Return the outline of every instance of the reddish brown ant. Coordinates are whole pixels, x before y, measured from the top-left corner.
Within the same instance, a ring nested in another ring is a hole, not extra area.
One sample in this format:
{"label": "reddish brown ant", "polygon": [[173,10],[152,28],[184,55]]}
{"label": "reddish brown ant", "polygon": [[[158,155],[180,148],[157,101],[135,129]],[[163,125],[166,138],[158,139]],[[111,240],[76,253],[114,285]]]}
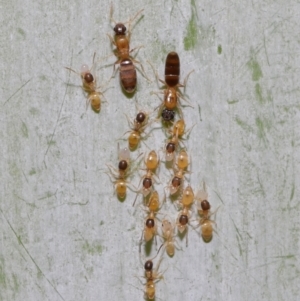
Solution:
{"label": "reddish brown ant", "polygon": [[120,64],[119,68],[120,74],[120,79],[123,89],[128,93],[132,93],[135,91],[137,82],[136,68],[134,63],[140,63],[131,57],[130,53],[136,49],[130,49],[131,27],[131,23],[139,16],[143,9],[137,12],[134,17],[129,19],[131,20],[125,23],[129,23],[128,29],[128,33],[126,33],[127,29],[123,23],[118,23],[112,19],[113,9],[111,5],[110,16],[110,20],[115,23],[114,30],[115,34],[114,38],[108,34],[108,36],[111,42],[117,48],[113,51],[119,59],[113,65]]}

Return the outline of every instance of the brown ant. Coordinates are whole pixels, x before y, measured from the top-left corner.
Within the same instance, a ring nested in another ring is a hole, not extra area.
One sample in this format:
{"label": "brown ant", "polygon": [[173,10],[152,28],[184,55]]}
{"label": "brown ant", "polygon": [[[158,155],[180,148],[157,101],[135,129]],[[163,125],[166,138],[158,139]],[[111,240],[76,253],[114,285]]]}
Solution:
{"label": "brown ant", "polygon": [[174,195],[182,186],[181,186],[183,181],[184,173],[186,173],[186,168],[187,168],[189,164],[189,160],[187,152],[183,149],[182,149],[178,155],[176,164],[177,166],[177,170],[174,175],[169,186],[170,191],[170,195]]}
{"label": "brown ant", "polygon": [[181,87],[185,87],[187,80],[189,76],[194,70],[191,71],[186,77],[183,84],[179,84],[180,72],[180,60],[178,54],[175,52],[170,52],[167,56],[165,64],[165,81],[158,78],[157,72],[155,72],[157,78],[160,82],[164,84],[165,88],[163,93],[164,97],[163,103],[159,107],[159,115],[161,115],[164,121],[167,122],[174,120],[175,111],[173,110],[177,109],[182,119],[183,118],[183,114],[181,109],[178,105],[179,101],[179,97],[187,101],[182,94],[178,88]]}
{"label": "brown ant", "polygon": [[197,193],[196,197],[197,201],[197,205],[198,213],[200,216],[199,226],[201,227],[201,235],[203,240],[207,243],[211,241],[213,236],[213,224],[215,224],[215,221],[211,220],[210,217],[214,214],[215,214],[218,209],[218,207],[212,214],[210,211],[211,206],[209,202],[207,201],[208,197],[208,195],[206,191],[206,186],[204,182],[203,186],[204,186],[203,190],[201,190]]}
{"label": "brown ant", "polygon": [[[178,230],[181,234],[186,230],[188,229],[187,226],[189,222],[190,214],[190,208],[194,201],[194,194],[192,189],[190,185],[189,185],[184,189],[182,197],[179,204],[182,208],[182,209],[179,214],[176,222]],[[188,239],[186,235],[186,246],[188,243]]]}
{"label": "brown ant", "polygon": [[111,42],[116,48],[114,52],[118,59],[113,65],[120,64],[119,68],[120,74],[120,79],[123,89],[128,93],[133,93],[135,90],[137,81],[136,68],[133,63],[140,63],[134,59],[129,54],[136,49],[130,50],[131,26],[131,24],[138,16],[143,10],[143,9],[137,12],[134,17],[129,19],[131,20],[125,23],[129,23],[128,29],[128,33],[126,33],[127,29],[123,23],[118,23],[112,19],[113,8],[111,4],[110,15],[110,20],[115,23],[114,30],[115,34],[114,38],[108,34],[108,36]]}
{"label": "brown ant", "polygon": [[[99,113],[101,106],[101,100],[100,95],[103,95],[103,93],[99,91],[95,90],[97,89],[96,80],[88,66],[88,65],[84,64],[81,66],[81,70],[80,73],[79,73],[72,69],[68,67],[64,67],[67,69],[77,74],[81,77],[82,81],[82,88],[88,95],[87,100],[87,104],[90,103],[93,110],[97,113]],[[94,65],[94,63],[95,55],[94,53],[92,69]]]}

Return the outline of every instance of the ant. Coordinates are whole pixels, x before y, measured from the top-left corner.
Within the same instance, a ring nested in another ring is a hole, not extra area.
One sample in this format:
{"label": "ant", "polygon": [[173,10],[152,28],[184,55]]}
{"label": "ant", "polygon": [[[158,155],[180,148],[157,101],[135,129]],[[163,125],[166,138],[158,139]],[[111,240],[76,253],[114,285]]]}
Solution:
{"label": "ant", "polygon": [[[145,224],[143,233],[144,235],[144,240],[147,242],[151,240],[157,233],[157,222],[155,216],[160,207],[158,191],[153,191],[150,196],[147,205],[149,212],[145,220]],[[140,240],[140,244],[141,246],[141,242]]]}
{"label": "ant", "polygon": [[[156,151],[152,150],[153,151],[150,151],[147,157],[146,159],[145,157],[146,173],[143,177],[141,192],[143,195],[145,199],[153,189],[153,183],[154,173],[158,166],[160,161]],[[133,207],[135,203],[138,195],[137,195],[133,204]]]}
{"label": "ant", "polygon": [[178,137],[182,138],[180,137],[184,134],[185,128],[185,123],[183,119],[179,119],[174,125],[173,128],[172,132],[171,130],[172,135],[167,144],[166,145],[166,161],[172,161],[174,158],[176,148],[179,143],[178,138]]}
{"label": "ant", "polygon": [[[97,113],[99,113],[101,106],[101,100],[100,95],[103,95],[103,93],[99,91],[95,90],[97,89],[96,80],[88,66],[88,65],[84,64],[81,66],[81,70],[80,73],[79,73],[72,69],[68,67],[64,67],[67,69],[77,74],[81,77],[82,81],[82,89],[88,94],[87,101],[87,105],[89,101],[91,104],[92,109]],[[91,69],[93,69],[94,65],[95,53],[93,59],[93,64]]]}
{"label": "ant", "polygon": [[160,262],[159,262],[154,270],[153,269],[153,264],[152,260],[147,260],[144,265],[146,282],[145,287],[145,293],[146,297],[150,300],[154,300],[155,296],[155,283],[162,279],[163,279],[163,274],[158,273],[158,270]]}
{"label": "ant", "polygon": [[140,142],[143,137],[141,135],[145,128],[147,127],[148,123],[148,114],[143,111],[140,111],[136,116],[136,117],[133,122],[130,121],[127,115],[126,116],[128,122],[131,129],[130,133],[128,137],[128,144],[131,151],[136,149]]}
{"label": "ant", "polygon": [[206,191],[206,186],[204,182],[203,186],[204,186],[203,190],[201,190],[197,193],[196,198],[198,202],[197,205],[198,212],[200,216],[199,226],[201,227],[201,234],[203,241],[207,243],[211,241],[213,236],[213,224],[216,222],[210,219],[210,217],[214,214],[215,214],[218,209],[218,207],[212,214],[210,211],[211,206],[209,202],[207,201],[208,195]]}
{"label": "ant", "polygon": [[169,220],[165,219],[162,222],[162,236],[165,241],[163,244],[165,247],[166,253],[171,257],[173,257],[175,253],[174,231],[175,228]]}
{"label": "ant", "polygon": [[111,4],[110,15],[110,20],[114,22],[115,24],[114,30],[115,34],[114,38],[108,34],[108,36],[112,44],[117,47],[113,51],[118,58],[118,60],[114,63],[114,67],[116,64],[120,64],[119,68],[120,74],[120,79],[123,89],[128,93],[132,93],[136,90],[137,79],[136,68],[133,62],[140,63],[134,59],[129,54],[136,49],[130,50],[131,27],[131,23],[136,19],[143,10],[143,9],[137,12],[134,17],[129,19],[131,20],[125,23],[129,23],[128,29],[128,33],[126,33],[127,27],[122,23],[118,23],[112,19],[113,10],[113,6]]}
{"label": "ant", "polygon": [[176,164],[178,169],[177,170],[174,175],[169,186],[170,190],[170,194],[173,195],[180,189],[182,184],[183,178],[187,168],[189,164],[189,160],[187,152],[183,149],[182,149],[178,155]]}
{"label": "ant", "polygon": [[119,199],[124,199],[126,195],[127,189],[127,187],[130,188],[129,184],[127,183],[126,178],[128,177],[128,173],[130,162],[130,152],[128,148],[126,148],[120,149],[119,144],[118,145],[118,153],[119,159],[118,170],[112,166],[108,164],[107,165],[112,176],[114,177],[115,181],[112,182],[115,184],[115,191]]}
{"label": "ant", "polygon": [[163,121],[168,122],[173,120],[175,115],[175,108],[179,111],[181,118],[183,117],[182,109],[178,106],[179,98],[181,98],[187,101],[182,94],[178,88],[181,87],[185,87],[187,80],[189,76],[194,70],[191,71],[186,77],[183,84],[179,84],[180,72],[180,60],[178,54],[175,52],[170,52],[167,56],[165,64],[165,81],[158,78],[157,72],[155,72],[157,78],[160,82],[164,84],[165,88],[163,93],[164,97],[163,103],[159,107],[159,115],[162,115]]}
{"label": "ant", "polygon": [[152,179],[154,175],[154,173],[159,164],[159,158],[157,154],[153,149],[148,155],[147,159],[145,161],[146,169],[147,171],[142,183],[143,187],[142,188],[142,193],[144,197],[148,197],[147,196],[151,191],[153,186],[152,185]]}
{"label": "ant", "polygon": [[[189,185],[183,190],[183,195],[180,202],[180,207],[181,205],[182,209],[179,214],[176,222],[178,230],[181,234],[186,230],[188,230],[187,225],[189,222],[190,212],[190,208],[194,201],[194,193],[190,185]],[[188,244],[188,239],[186,235],[186,247]]]}

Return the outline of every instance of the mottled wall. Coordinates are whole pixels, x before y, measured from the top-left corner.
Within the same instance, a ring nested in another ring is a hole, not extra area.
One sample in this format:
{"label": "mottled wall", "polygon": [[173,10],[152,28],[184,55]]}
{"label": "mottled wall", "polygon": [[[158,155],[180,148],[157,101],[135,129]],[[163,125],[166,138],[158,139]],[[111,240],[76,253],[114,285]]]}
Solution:
{"label": "mottled wall", "polygon": [[[194,108],[184,105],[183,110],[188,127],[195,126],[184,143],[192,156],[191,173],[187,177],[194,189],[199,189],[205,179],[213,208],[220,207],[216,215],[217,228],[211,243],[205,244],[194,229],[189,230],[189,247],[185,248],[185,240],[177,242],[181,248],[172,259],[166,257],[161,264],[165,279],[157,284],[157,300],[299,300],[299,237],[300,233],[299,204],[300,141],[299,68],[299,4],[294,1],[200,1],[114,1],[114,20],[125,21],[143,7],[143,16],[132,30],[132,48],[143,45],[136,56],[153,82],[148,82],[140,75],[136,98],[127,98],[121,91],[117,76],[107,85],[100,114],[95,114],[86,104],[79,76],[66,70],[65,65],[77,70],[83,62],[91,65],[93,53],[104,60],[96,63],[98,84],[104,84],[112,75],[114,61],[107,33],[112,34],[108,1],[18,1],[1,2],[0,52],[1,80],[0,88],[1,186],[0,213],[0,300],[107,300],[143,300],[143,269],[139,259],[138,248],[144,213],[139,205],[131,207],[136,194],[129,192],[125,202],[119,202],[113,194],[113,185],[105,172],[107,163],[117,164],[117,141],[128,128],[125,112],[133,119],[136,104],[150,112],[160,104],[159,98],[149,92],[158,90],[148,59],[163,77],[164,59],[169,51],[175,50],[181,55],[182,79],[193,69],[186,88],[186,96]],[[146,144],[152,148],[163,149],[165,136],[158,128],[148,137]],[[172,175],[162,164],[157,187],[161,193]],[[176,208],[168,201],[162,211],[176,218]],[[136,187],[140,180],[136,175],[130,179]],[[148,148],[144,145],[133,156]],[[151,255],[156,253],[154,244]],[[120,140],[121,147],[127,142]]]}

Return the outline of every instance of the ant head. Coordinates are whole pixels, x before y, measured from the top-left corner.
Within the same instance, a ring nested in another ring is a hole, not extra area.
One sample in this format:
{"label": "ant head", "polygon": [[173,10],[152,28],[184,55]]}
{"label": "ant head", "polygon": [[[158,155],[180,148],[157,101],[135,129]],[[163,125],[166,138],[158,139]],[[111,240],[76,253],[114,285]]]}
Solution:
{"label": "ant head", "polygon": [[147,271],[151,271],[153,268],[153,262],[151,260],[147,260],[144,265],[145,270]]}
{"label": "ant head", "polygon": [[126,28],[124,24],[122,23],[117,23],[114,28],[115,34],[118,35],[124,35],[126,31]]}
{"label": "ant head", "polygon": [[146,114],[143,112],[139,112],[136,116],[136,121],[141,124],[145,121],[146,117]]}
{"label": "ant head", "polygon": [[122,160],[120,161],[118,166],[119,170],[124,171],[127,169],[128,165],[127,161],[126,160]]}
{"label": "ant head", "polygon": [[83,77],[83,79],[84,79],[86,83],[91,83],[95,80],[94,79],[93,75],[89,72],[87,73],[85,73]]}
{"label": "ant head", "polygon": [[175,116],[175,112],[174,110],[170,110],[166,108],[162,111],[161,115],[164,121],[167,122],[173,121]]}
{"label": "ant head", "polygon": [[207,200],[203,200],[202,202],[201,200],[201,206],[202,210],[204,210],[205,211],[210,209],[210,204]]}

